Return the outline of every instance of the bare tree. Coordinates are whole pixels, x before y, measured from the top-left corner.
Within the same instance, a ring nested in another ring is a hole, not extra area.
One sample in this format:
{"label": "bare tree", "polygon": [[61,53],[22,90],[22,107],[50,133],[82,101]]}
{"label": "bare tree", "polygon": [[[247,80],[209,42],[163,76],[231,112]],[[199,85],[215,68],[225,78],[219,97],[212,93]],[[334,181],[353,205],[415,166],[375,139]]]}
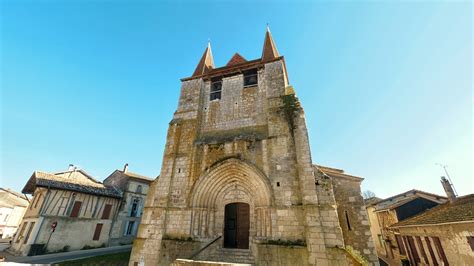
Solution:
{"label": "bare tree", "polygon": [[376,196],[375,193],[369,190],[365,190],[367,191],[364,191],[362,195],[364,199],[367,199],[372,198]]}

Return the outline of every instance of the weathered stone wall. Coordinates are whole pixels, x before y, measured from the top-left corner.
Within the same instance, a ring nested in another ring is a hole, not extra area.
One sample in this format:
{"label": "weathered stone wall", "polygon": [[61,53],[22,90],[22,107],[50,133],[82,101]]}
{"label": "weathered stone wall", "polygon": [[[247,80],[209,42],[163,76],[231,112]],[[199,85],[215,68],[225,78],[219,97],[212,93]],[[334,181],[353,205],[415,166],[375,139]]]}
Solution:
{"label": "weathered stone wall", "polygon": [[309,265],[308,258],[308,252],[307,247],[274,245],[258,244],[256,250],[255,254],[256,260],[256,265],[267,266],[284,266],[289,265],[289,261],[293,265],[304,266]]}
{"label": "weathered stone wall", "polygon": [[[222,96],[220,100],[209,101],[210,81],[200,79],[183,81],[178,107],[169,127],[160,178],[151,185],[137,238],[134,243],[130,264],[143,260],[147,265],[161,264],[166,265],[173,256],[167,254],[178,248],[171,241],[165,246],[161,238],[189,238],[202,243],[224,233],[224,205],[234,202],[248,203],[250,207],[250,249],[256,252],[256,244],[271,240],[304,242],[307,256],[300,257],[310,265],[326,265],[333,260],[345,261],[345,257],[329,257],[326,248],[344,245],[341,228],[337,224],[338,219],[334,196],[331,191],[319,199],[314,177],[304,112],[294,94],[285,94],[287,83],[283,60],[268,63],[258,70],[258,86],[244,88],[242,74],[223,77]],[[283,266],[293,263],[293,254],[279,259]],[[270,257],[266,252],[264,257],[255,256],[262,263]]]}
{"label": "weathered stone wall", "polygon": [[361,254],[367,261],[375,263],[378,259],[374,242],[372,238],[369,223],[368,216],[360,188],[361,183],[360,179],[347,176],[332,175],[332,181],[334,190],[334,194],[337,204],[337,210],[339,219],[339,223],[342,229],[345,246],[350,246]]}

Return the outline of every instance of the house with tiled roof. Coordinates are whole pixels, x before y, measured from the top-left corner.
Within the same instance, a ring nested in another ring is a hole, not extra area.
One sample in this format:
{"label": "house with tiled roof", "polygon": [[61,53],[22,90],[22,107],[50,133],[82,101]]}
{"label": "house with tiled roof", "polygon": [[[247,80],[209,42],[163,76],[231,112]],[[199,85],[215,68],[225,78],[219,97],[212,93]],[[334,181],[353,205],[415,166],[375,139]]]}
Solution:
{"label": "house with tiled roof", "polygon": [[145,201],[150,185],[154,180],[148,177],[131,172],[128,169],[128,164],[125,164],[123,170],[116,170],[107,177],[104,181],[104,185],[118,189],[123,192],[123,196],[121,200],[119,209],[114,221],[110,235],[110,245],[118,245],[131,244],[136,237],[138,226],[141,222],[141,218]]}
{"label": "house with tiled roof", "polygon": [[122,192],[118,188],[106,186],[84,171],[71,165],[68,170],[54,173],[35,171],[31,176],[21,192],[33,196],[23,217],[20,228],[12,242],[11,251],[22,255],[33,255],[42,253],[81,249],[108,245],[109,235],[114,217],[118,210],[122,196]]}
{"label": "house with tiled roof", "polygon": [[414,189],[386,198],[387,199],[371,200],[366,202],[366,207],[370,223],[371,232],[379,258],[391,265],[398,265],[402,259],[397,248],[395,237],[389,227],[397,223],[405,220],[447,201],[446,197],[419,190]]}
{"label": "house with tiled roof", "polygon": [[459,197],[407,219],[394,224],[390,228],[394,233],[397,241],[397,245],[401,254],[406,256],[412,265],[474,265],[474,194]]}

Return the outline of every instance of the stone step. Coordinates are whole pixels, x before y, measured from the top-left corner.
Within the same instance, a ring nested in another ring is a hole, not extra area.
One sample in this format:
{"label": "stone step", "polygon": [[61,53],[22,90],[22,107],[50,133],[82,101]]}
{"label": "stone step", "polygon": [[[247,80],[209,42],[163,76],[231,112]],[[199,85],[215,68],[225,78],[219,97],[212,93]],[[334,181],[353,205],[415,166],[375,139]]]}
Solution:
{"label": "stone step", "polygon": [[255,261],[253,255],[249,249],[234,249],[220,248],[216,248],[209,253],[206,257],[200,257],[208,261],[219,262],[247,264],[254,265]]}

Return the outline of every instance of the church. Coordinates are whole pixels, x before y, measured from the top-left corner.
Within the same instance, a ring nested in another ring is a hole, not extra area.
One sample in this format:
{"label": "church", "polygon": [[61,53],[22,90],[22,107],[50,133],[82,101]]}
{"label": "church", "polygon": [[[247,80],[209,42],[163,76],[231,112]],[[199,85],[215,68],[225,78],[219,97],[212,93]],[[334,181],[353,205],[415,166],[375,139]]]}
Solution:
{"label": "church", "polygon": [[204,265],[206,261],[241,263],[256,265],[379,265],[370,231],[367,214],[361,194],[360,186],[363,178],[347,174],[342,170],[314,164],[312,160],[304,111],[289,80],[284,57],[280,55],[267,26],[261,58],[248,60],[236,52],[225,66],[215,67],[209,43],[192,76],[181,79],[182,83],[178,106],[169,125],[160,176],[151,184],[144,208],[144,212],[130,259],[130,265]]}

